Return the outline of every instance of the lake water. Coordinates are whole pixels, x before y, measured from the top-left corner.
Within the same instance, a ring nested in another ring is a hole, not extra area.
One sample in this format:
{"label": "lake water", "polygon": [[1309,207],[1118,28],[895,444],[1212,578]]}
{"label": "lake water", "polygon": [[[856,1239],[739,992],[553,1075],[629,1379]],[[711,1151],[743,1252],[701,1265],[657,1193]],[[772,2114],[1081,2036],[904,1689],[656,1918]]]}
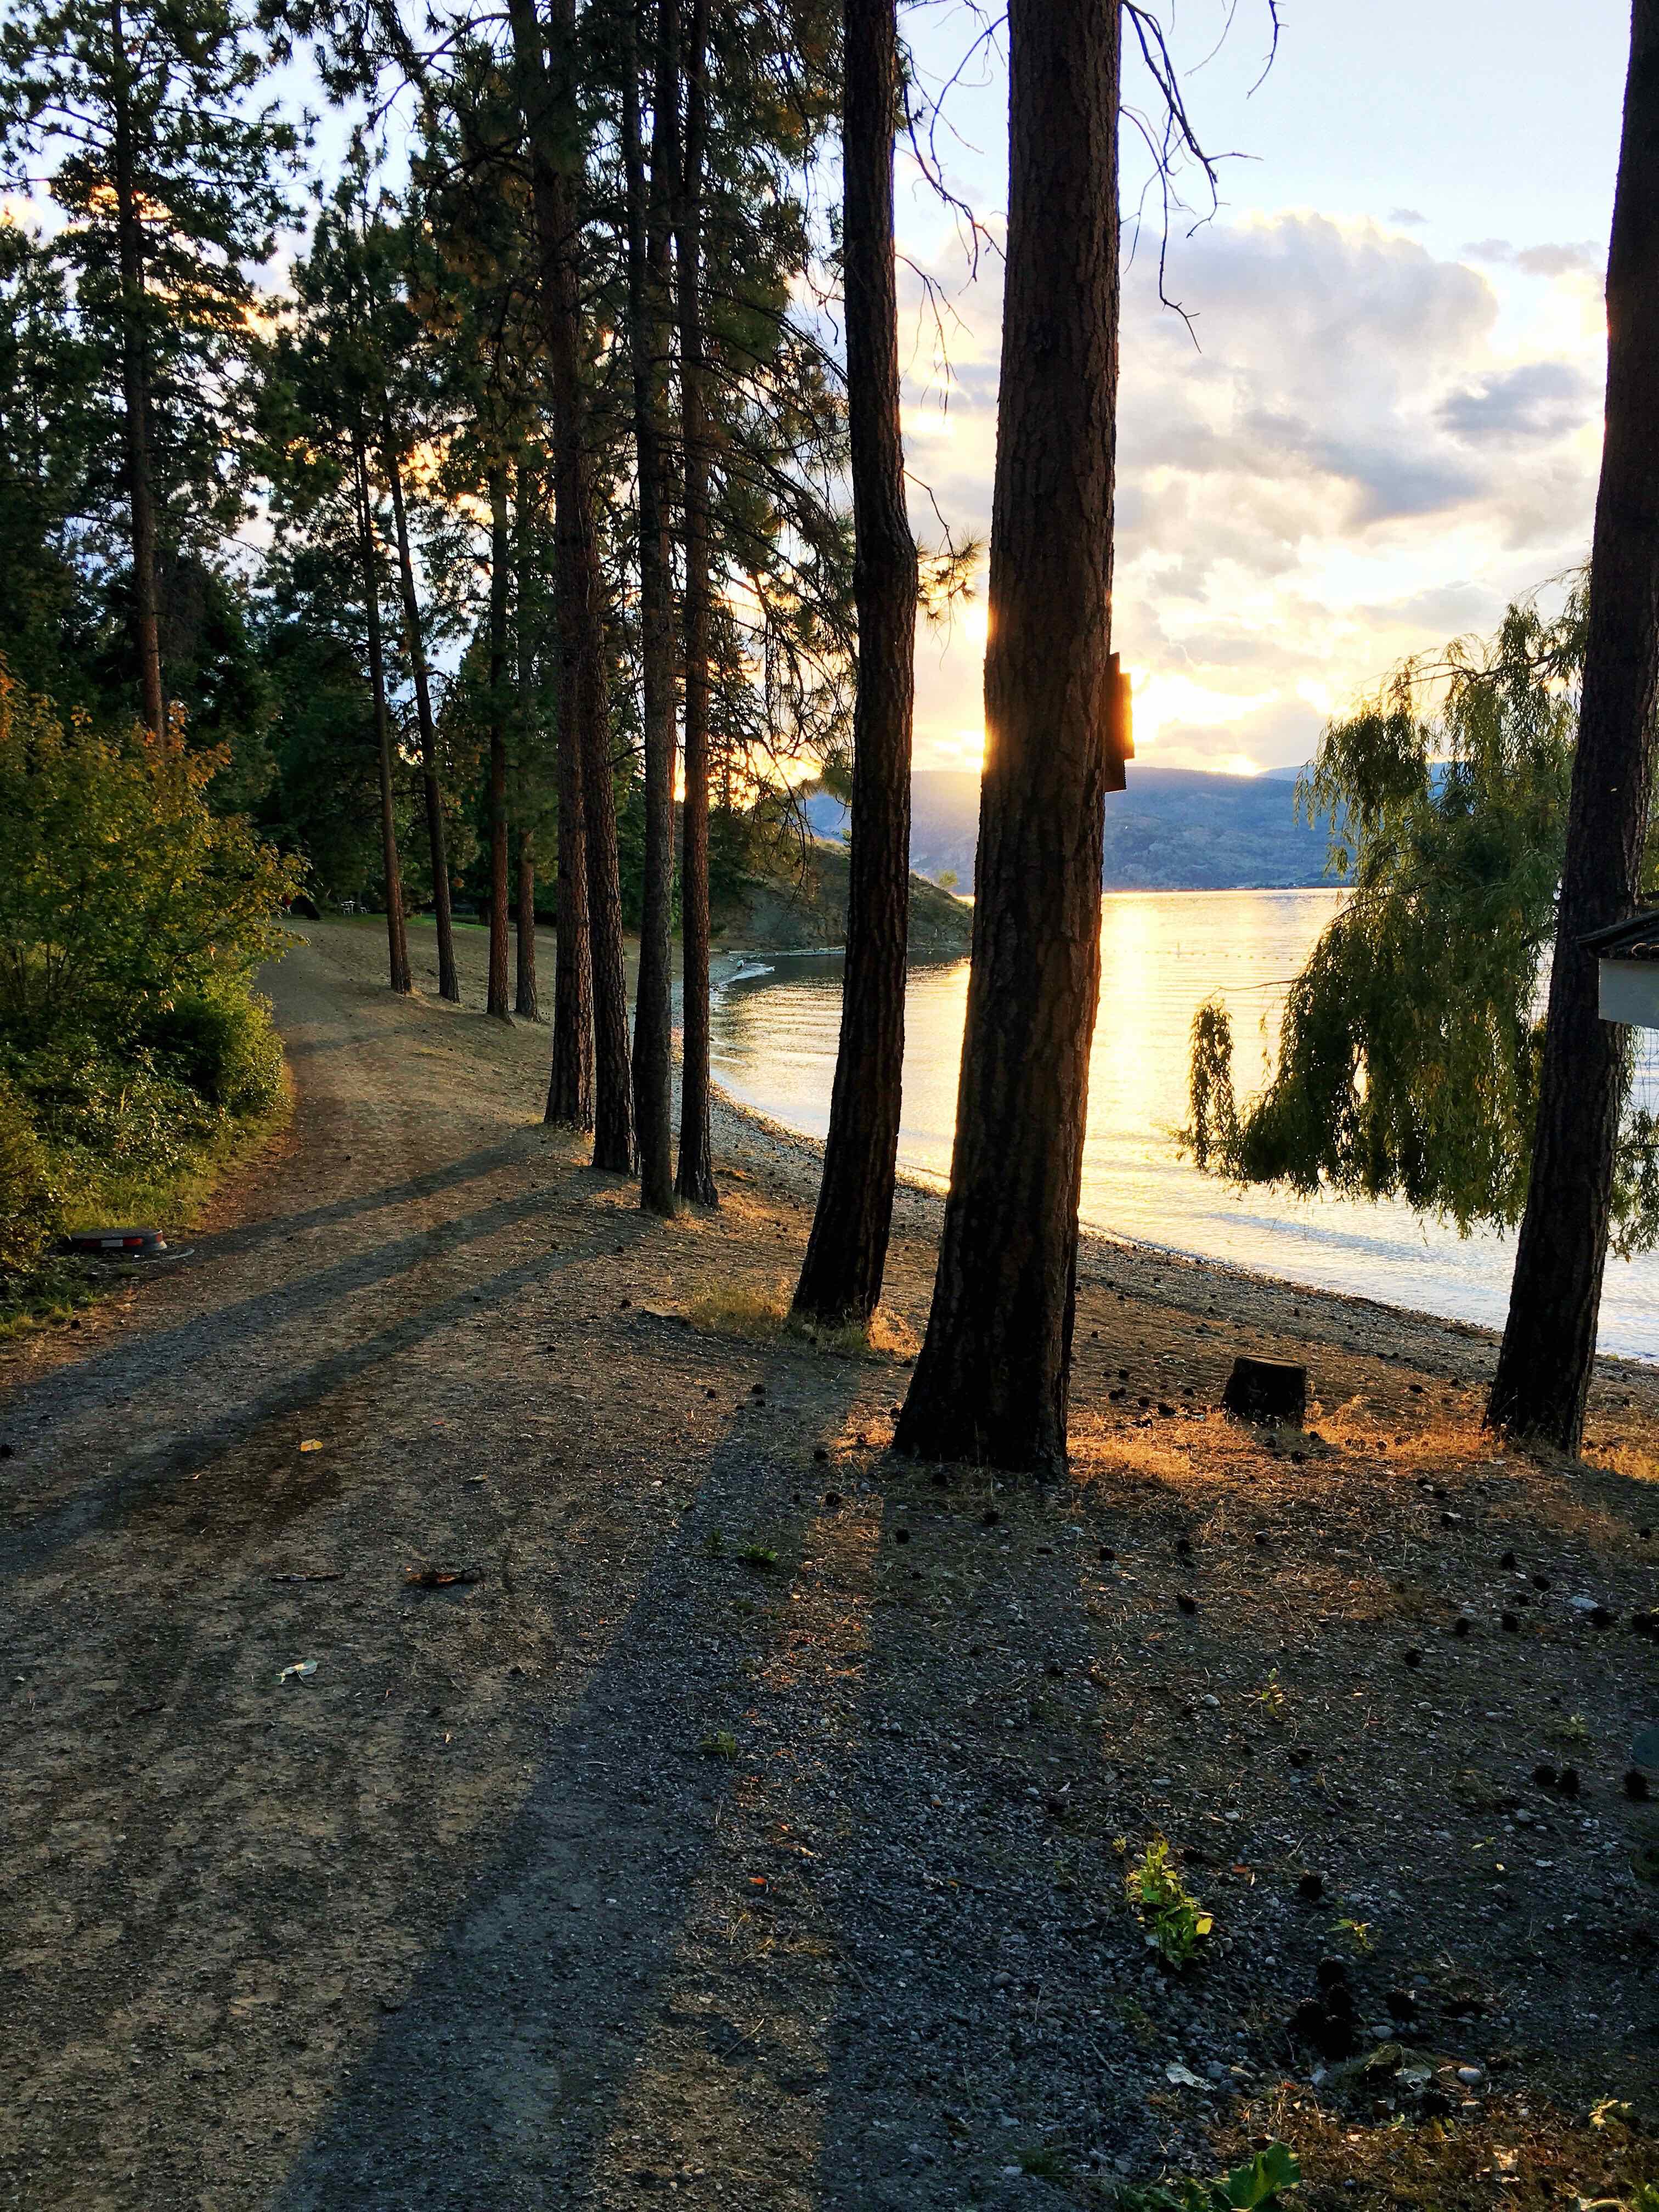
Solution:
{"label": "lake water", "polygon": [[[1187,1118],[1187,1044],[1194,1010],[1213,992],[1224,995],[1233,1015],[1237,1091],[1245,1097],[1264,1074],[1287,985],[1343,895],[1334,890],[1115,894],[1103,901],[1102,1008],[1093,1046],[1082,1196],[1083,1218],[1099,1230],[1296,1281],[1500,1328],[1506,1308],[1513,1240],[1425,1223],[1403,1206],[1228,1189],[1181,1158],[1175,1133]],[[827,1126],[840,1012],[841,964],[838,957],[767,955],[747,963],[721,982],[714,1020],[714,1073],[732,1096],[800,1132],[823,1136]],[[967,961],[913,968],[908,997],[901,1163],[940,1180],[948,1176],[968,973]],[[1659,1360],[1659,1256],[1608,1261],[1600,1341],[1604,1351]]]}

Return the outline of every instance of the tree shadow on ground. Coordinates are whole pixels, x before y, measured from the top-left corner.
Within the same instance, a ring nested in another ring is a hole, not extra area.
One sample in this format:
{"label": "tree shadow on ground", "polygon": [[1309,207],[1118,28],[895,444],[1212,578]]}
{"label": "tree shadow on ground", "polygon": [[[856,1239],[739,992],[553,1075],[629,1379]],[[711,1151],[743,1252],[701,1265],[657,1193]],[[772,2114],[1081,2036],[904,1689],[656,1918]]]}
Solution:
{"label": "tree shadow on ground", "polygon": [[[718,1833],[741,1787],[735,1765],[706,1750],[711,1717],[731,1706],[732,1670],[760,1671],[775,1657],[787,1626],[787,1607],[733,1639],[709,1619],[707,1577],[694,1565],[723,1543],[722,1531],[764,1524],[779,1554],[766,1579],[782,1586],[796,1571],[805,1516],[799,1502],[799,1468],[735,1434],[719,1447],[678,1530],[659,1547],[639,1595],[562,1722],[489,1863],[476,1875],[395,2014],[340,2087],[322,2124],[273,2198],[274,2212],[346,2212],[346,2208],[518,2206],[578,2201],[592,2184],[620,2100],[662,2013]],[[744,2030],[722,2014],[710,2032],[741,2051]],[[849,1367],[842,1395],[850,1397],[858,1376]]]}
{"label": "tree shadow on ground", "polygon": [[[313,1322],[323,1306],[376,1285],[392,1285],[416,1266],[492,1236],[556,1203],[558,1192],[516,1193],[478,1211],[420,1231],[214,1313],[143,1339],[87,1364],[59,1370],[32,1392],[20,1393],[7,1411],[9,1422],[49,1421],[71,1413],[93,1374],[104,1391],[138,1386],[185,1361],[210,1374],[228,1402],[191,1429],[125,1456],[116,1469],[29,1522],[13,1525],[0,1566],[0,1589],[21,1583],[63,1547],[137,1509],[163,1485],[193,1474],[275,1419],[296,1416],[341,1388],[469,1314],[477,1304],[505,1299],[592,1256],[592,1237],[557,1252],[547,1252],[473,1282],[311,1364],[276,1373],[250,1395],[235,1395],[236,1362],[247,1357],[251,1340],[294,1321]],[[620,1225],[613,1220],[597,1233],[613,1241]]]}

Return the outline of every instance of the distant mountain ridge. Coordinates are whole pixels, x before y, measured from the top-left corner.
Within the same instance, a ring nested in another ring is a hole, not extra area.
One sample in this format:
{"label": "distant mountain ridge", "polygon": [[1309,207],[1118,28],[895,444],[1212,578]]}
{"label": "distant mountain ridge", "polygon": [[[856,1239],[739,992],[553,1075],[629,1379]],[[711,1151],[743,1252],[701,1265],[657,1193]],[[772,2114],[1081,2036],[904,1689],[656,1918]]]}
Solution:
{"label": "distant mountain ridge", "polygon": [[[1127,789],[1108,799],[1102,887],[1107,890],[1304,888],[1328,883],[1326,836],[1297,821],[1294,809],[1294,769],[1250,777],[1130,764]],[[922,770],[912,778],[912,871],[933,879],[954,872],[960,894],[972,892],[979,799],[979,776],[973,771]],[[803,799],[806,817],[817,836],[838,843],[847,826],[846,805],[820,788]]]}

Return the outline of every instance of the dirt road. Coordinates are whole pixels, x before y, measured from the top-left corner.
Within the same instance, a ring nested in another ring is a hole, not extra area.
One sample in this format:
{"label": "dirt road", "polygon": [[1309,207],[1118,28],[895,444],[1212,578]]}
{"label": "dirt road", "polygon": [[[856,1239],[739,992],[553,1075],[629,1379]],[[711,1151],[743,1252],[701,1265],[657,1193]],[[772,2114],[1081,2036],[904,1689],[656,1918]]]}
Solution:
{"label": "dirt road", "polygon": [[[720,1216],[658,1224],[536,1121],[547,1034],[376,989],[373,937],[335,927],[282,963],[272,985],[298,1092],[283,1147],[237,1184],[185,1261],[66,1330],[9,1349],[2,1381],[6,2033],[0,2048],[0,2202],[34,2208],[477,2208],[676,2201],[793,2212],[1077,2203],[1263,2116],[1294,2054],[1284,2028],[1338,1917],[1376,1928],[1376,1983],[1416,1977],[1435,2065],[1473,2067],[1468,2142],[1528,2130],[1498,2094],[1504,2048],[1544,2054],[1514,2093],[1565,2114],[1586,2082],[1638,2094],[1658,2038],[1615,1748],[1653,1671],[1622,1625],[1651,1595],[1650,1410],[1617,1413],[1631,1465],[1569,1491],[1471,1445],[1464,1386],[1485,1351],[1443,1331],[1408,1370],[1394,1347],[1328,1350],[1322,1435],[1302,1463],[1202,1423],[1237,1333],[1216,1301],[1168,1311],[1124,1273],[1085,1296],[1078,1482],[1057,1497],[1011,1497],[976,1477],[946,1493],[880,1458],[903,1376],[893,1365],[693,1332],[677,1316],[701,1296],[787,1279],[807,1225],[778,1150],[755,1135]],[[1186,1843],[1228,1932],[1201,1984],[1148,1967],[1110,1839],[1158,1826]],[[1585,1734],[1583,1805],[1542,1811],[1513,1867],[1468,1863],[1534,1757],[1529,1713],[1549,1704]],[[1613,1636],[1537,1600],[1520,1642],[1495,1632],[1505,1542],[1618,1610]],[[1565,1887],[1598,1945],[1581,1970],[1540,1933]],[[895,1307],[921,1320],[928,1253],[919,1227],[895,1254]],[[1310,1917],[1297,1883],[1322,1866],[1330,1900]],[[1321,1306],[1331,1347],[1358,1324]]]}

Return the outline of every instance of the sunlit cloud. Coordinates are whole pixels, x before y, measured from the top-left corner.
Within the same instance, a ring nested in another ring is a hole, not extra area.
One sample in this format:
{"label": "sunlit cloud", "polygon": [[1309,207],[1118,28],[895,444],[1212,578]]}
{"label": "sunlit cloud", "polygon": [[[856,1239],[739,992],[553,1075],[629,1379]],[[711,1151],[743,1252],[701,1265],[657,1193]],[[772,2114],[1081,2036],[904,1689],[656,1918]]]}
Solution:
{"label": "sunlit cloud", "polygon": [[[1606,328],[1594,252],[1585,246],[1481,241],[1480,253],[1439,258],[1408,232],[1412,210],[1387,225],[1300,210],[1217,222],[1184,243],[1181,284],[1200,342],[1157,301],[1154,270],[1144,259],[1125,274],[1113,639],[1136,677],[1136,738],[1143,759],[1245,773],[1306,759],[1323,720],[1406,654],[1494,624],[1508,599],[1575,566],[1588,546],[1599,445]],[[934,502],[956,536],[988,538],[994,455],[1000,264],[988,255],[970,288],[953,280],[949,413],[940,408],[933,326],[918,276],[904,277],[912,335],[904,418],[918,535],[938,542]],[[948,637],[918,640],[917,763],[959,767],[978,753],[984,626],[982,567],[972,617],[959,611]]]}

